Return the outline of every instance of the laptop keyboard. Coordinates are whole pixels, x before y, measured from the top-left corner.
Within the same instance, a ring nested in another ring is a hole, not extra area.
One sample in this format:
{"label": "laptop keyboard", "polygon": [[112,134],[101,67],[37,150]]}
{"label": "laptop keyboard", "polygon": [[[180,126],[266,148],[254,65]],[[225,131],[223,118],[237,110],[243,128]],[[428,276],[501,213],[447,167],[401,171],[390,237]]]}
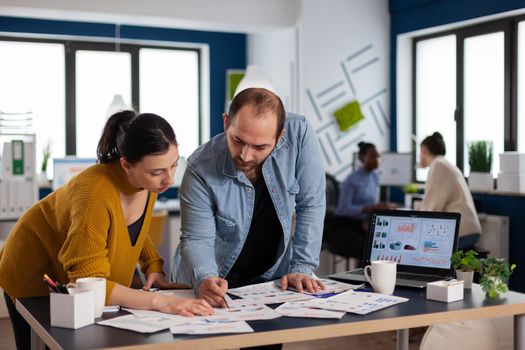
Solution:
{"label": "laptop keyboard", "polygon": [[426,281],[430,282],[431,281],[435,281],[439,279],[438,277],[434,276],[418,275],[402,273],[398,273],[397,276],[398,279],[413,280],[422,281]]}
{"label": "laptop keyboard", "polygon": [[[421,275],[402,273],[398,272],[397,275],[397,279],[413,280],[420,281],[429,281],[427,282],[434,281],[440,279],[440,277],[434,276]],[[357,270],[352,270],[347,272],[347,274],[358,275],[364,275],[363,269],[355,269]]]}

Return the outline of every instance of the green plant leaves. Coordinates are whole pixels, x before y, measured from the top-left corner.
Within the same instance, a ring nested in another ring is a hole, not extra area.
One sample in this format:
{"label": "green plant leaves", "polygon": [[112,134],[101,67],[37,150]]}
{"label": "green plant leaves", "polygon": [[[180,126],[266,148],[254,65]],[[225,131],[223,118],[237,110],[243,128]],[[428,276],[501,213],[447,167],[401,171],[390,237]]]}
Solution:
{"label": "green plant leaves", "polygon": [[469,144],[469,151],[468,149],[469,157],[469,161],[470,171],[477,172],[483,172],[488,173],[491,171],[492,161],[492,142],[488,141],[474,141]]}
{"label": "green plant leaves", "polygon": [[465,253],[461,250],[454,252],[451,258],[451,262],[455,270],[459,269],[465,271],[479,271],[481,262],[477,257],[478,253],[474,250],[470,250]]}
{"label": "green plant leaves", "polygon": [[490,298],[496,298],[500,294],[508,292],[508,280],[516,266],[515,264],[509,264],[505,259],[490,257],[482,260],[482,276],[480,280],[480,284],[483,291],[488,294]]}

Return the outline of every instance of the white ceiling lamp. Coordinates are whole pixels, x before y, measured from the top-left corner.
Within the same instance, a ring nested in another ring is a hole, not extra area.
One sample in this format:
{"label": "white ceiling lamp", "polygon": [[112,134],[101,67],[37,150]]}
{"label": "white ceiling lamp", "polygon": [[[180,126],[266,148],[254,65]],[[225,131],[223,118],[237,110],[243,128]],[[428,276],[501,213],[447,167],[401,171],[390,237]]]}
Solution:
{"label": "white ceiling lamp", "polygon": [[243,90],[249,88],[264,88],[271,91],[271,92],[276,93],[275,89],[272,83],[265,73],[262,67],[257,65],[248,65],[244,76],[239,83],[235,91],[234,96]]}
{"label": "white ceiling lamp", "polygon": [[125,102],[122,95],[120,94],[115,94],[107,110],[106,117],[107,118],[118,112],[131,109]]}
{"label": "white ceiling lamp", "polygon": [[[121,94],[115,94],[106,112],[106,120],[114,114],[126,110],[131,110],[130,106],[126,104]],[[120,52],[120,24],[116,24],[115,29],[115,52]]]}

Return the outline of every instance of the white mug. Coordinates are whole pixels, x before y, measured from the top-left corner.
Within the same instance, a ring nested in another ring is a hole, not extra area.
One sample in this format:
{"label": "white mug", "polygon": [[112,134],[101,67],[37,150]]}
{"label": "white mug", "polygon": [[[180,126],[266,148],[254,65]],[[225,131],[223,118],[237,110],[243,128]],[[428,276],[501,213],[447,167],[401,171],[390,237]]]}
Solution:
{"label": "white mug", "polygon": [[[364,269],[364,274],[368,282],[373,286],[374,292],[378,293],[387,294],[392,294],[394,290],[396,281],[397,265],[396,261],[377,260],[371,261],[371,265],[367,265]],[[371,277],[370,274],[370,269],[371,271]]]}
{"label": "white mug", "polygon": [[69,283],[67,287],[72,287],[76,288],[80,290],[90,290],[94,292],[94,317],[96,318],[101,317],[104,310],[106,294],[106,279],[99,277],[86,277],[77,279],[75,283]]}

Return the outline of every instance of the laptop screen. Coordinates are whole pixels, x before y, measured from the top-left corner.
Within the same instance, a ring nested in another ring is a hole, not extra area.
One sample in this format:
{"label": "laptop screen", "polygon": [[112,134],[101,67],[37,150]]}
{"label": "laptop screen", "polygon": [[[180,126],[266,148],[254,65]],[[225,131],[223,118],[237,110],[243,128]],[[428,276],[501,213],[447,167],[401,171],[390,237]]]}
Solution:
{"label": "laptop screen", "polygon": [[403,271],[433,274],[439,272],[446,274],[452,269],[450,258],[457,247],[457,241],[460,213],[445,213],[397,210],[374,210],[371,214],[368,234],[366,258],[367,264],[372,260],[390,260],[398,262],[398,270]]}

